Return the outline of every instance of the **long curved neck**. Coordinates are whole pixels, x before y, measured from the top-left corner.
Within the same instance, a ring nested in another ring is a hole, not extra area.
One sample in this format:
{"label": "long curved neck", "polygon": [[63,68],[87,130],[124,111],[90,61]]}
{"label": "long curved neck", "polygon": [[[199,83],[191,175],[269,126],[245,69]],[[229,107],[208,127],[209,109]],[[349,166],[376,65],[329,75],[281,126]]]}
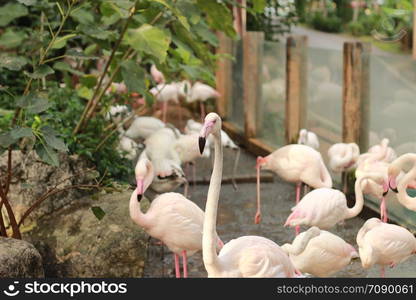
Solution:
{"label": "long curved neck", "polygon": [[306,248],[309,243],[309,241],[317,235],[307,231],[296,238],[295,239],[292,244],[287,243],[282,246],[282,248],[286,253],[297,256],[301,254]]}
{"label": "long curved neck", "polygon": [[145,228],[149,225],[149,221],[147,215],[142,213],[141,209],[140,202],[137,201],[137,192],[138,191],[134,190],[130,198],[129,207],[130,216],[133,221],[138,225],[144,228]]}
{"label": "long curved neck", "polygon": [[208,274],[217,273],[220,271],[220,266],[216,250],[217,241],[216,238],[216,225],[218,204],[221,185],[222,178],[223,158],[222,146],[221,141],[221,137],[219,133],[214,135],[214,141],[215,151],[213,172],[212,173],[209,186],[205,211],[203,230],[203,258],[204,264],[207,270]]}
{"label": "long curved neck", "polygon": [[364,176],[359,178],[358,178],[355,183],[355,203],[353,207],[347,209],[347,213],[346,218],[352,218],[356,216],[362,211],[364,204],[364,198],[361,186],[362,181],[368,177]]}
{"label": "long curved neck", "polygon": [[338,156],[334,157],[335,163],[335,165],[340,166],[344,166],[348,164],[351,160],[352,159],[353,151],[351,146],[348,146],[346,152],[344,156]]}

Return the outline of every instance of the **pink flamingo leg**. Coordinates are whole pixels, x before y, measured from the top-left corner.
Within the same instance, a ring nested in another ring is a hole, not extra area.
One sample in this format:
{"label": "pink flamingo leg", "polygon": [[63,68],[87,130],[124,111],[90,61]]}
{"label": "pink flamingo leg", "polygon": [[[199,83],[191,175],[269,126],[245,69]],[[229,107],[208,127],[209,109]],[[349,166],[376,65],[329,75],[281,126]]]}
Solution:
{"label": "pink flamingo leg", "polygon": [[[260,193],[260,165],[258,161],[256,164],[256,184],[257,200],[256,198],[257,204],[257,209],[255,217],[255,224],[259,224],[261,220],[261,212]],[[259,161],[259,158],[258,159]]]}
{"label": "pink flamingo leg", "polygon": [[384,278],[385,278],[385,267],[383,266],[381,266],[381,277]]}
{"label": "pink flamingo leg", "polygon": [[163,105],[162,109],[163,113],[163,117],[162,118],[164,123],[166,123],[167,113],[168,107],[168,103],[166,100],[164,103],[163,101]]}
{"label": "pink flamingo leg", "polygon": [[184,276],[182,277],[186,278],[188,277],[187,264],[187,258],[186,251],[184,250],[182,251],[183,267],[183,272]]}
{"label": "pink flamingo leg", "polygon": [[381,199],[380,212],[381,216],[381,220],[385,223],[387,223],[388,219],[387,213],[386,202],[384,195]]}
{"label": "pink flamingo leg", "polygon": [[202,122],[204,121],[205,117],[205,107],[203,102],[201,100],[200,102],[201,116]]}
{"label": "pink flamingo leg", "polygon": [[[296,186],[296,206],[299,202],[300,200],[301,184],[303,183],[297,183]],[[295,232],[297,236],[300,232],[300,227],[298,224],[295,228]]]}
{"label": "pink flamingo leg", "polygon": [[180,278],[181,277],[180,272],[179,257],[175,252],[174,256],[175,262],[175,268],[176,278]]}

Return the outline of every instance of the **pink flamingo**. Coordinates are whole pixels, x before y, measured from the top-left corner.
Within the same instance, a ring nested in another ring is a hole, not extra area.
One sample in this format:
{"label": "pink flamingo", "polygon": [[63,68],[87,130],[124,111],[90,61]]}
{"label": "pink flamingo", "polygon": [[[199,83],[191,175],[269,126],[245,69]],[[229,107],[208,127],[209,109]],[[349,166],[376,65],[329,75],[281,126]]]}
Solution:
{"label": "pink flamingo", "polygon": [[245,236],[234,239],[224,245],[218,256],[215,247],[217,211],[222,178],[223,156],[221,138],[221,118],[215,113],[210,113],[205,117],[205,121],[200,133],[199,142],[200,153],[203,153],[206,141],[209,135],[214,136],[214,150],[215,154],[214,163],[214,168],[211,177],[207,198],[203,230],[203,261],[209,277],[295,277],[295,270],[289,258],[277,244],[270,240],[259,236]]}
{"label": "pink flamingo", "polygon": [[165,78],[162,72],[160,72],[154,64],[152,64],[150,70],[151,75],[154,81],[158,84],[163,83],[165,82]]}
{"label": "pink flamingo", "polygon": [[346,172],[354,168],[356,164],[360,154],[360,150],[357,144],[353,143],[345,144],[347,143],[336,143],[329,148],[328,151],[329,162],[329,166],[331,170],[337,173],[342,173],[344,186],[343,187],[343,192],[346,193],[347,191],[347,187],[345,178]]}
{"label": "pink flamingo", "polygon": [[220,93],[210,86],[202,83],[200,82],[196,82],[191,88],[189,92],[189,94],[186,98],[187,103],[193,103],[199,100],[200,104],[201,114],[202,121],[205,117],[205,109],[204,102],[205,102],[209,99],[213,98],[217,98],[221,96]]}
{"label": "pink flamingo", "polygon": [[[389,165],[388,170],[388,179],[390,188],[397,194],[397,198],[400,203],[408,209],[411,210],[416,211],[416,197],[412,197],[407,194],[407,187],[415,187],[416,171],[416,154],[412,153],[408,153],[401,156],[395,160]],[[405,174],[401,173],[405,167],[409,163],[413,163],[413,167]]]}
{"label": "pink flamingo", "polygon": [[[323,187],[332,188],[332,180],[330,174],[325,166],[321,155],[319,152],[308,146],[296,144],[292,144],[283,147],[277,150],[265,157],[258,157],[256,166],[257,172],[257,211],[255,217],[255,223],[259,224],[261,219],[260,200],[260,170],[261,168],[272,171],[287,181],[296,183],[296,204],[299,203],[301,184],[304,183],[314,188],[319,188]],[[299,233],[299,227],[296,227],[296,232]]]}
{"label": "pink flamingo", "polygon": [[294,240],[292,244],[284,244],[282,248],[289,256],[297,270],[304,273],[308,273],[314,276],[321,277],[328,277],[344,268],[350,263],[352,258],[358,257],[358,253],[351,245],[347,243],[341,238],[327,231],[321,230],[316,227],[312,227],[306,231],[299,234]]}
{"label": "pink flamingo", "polygon": [[316,226],[322,229],[328,229],[343,221],[343,220],[352,218],[358,215],[362,210],[364,203],[364,199],[362,189],[362,182],[371,176],[377,178],[377,174],[368,174],[356,180],[355,185],[355,190],[356,202],[352,208],[348,208],[345,194],[338,190],[329,188],[320,188],[312,191],[304,196],[300,202],[292,209],[292,212],[287,219],[284,226],[298,226],[302,225],[311,226]]}
{"label": "pink flamingo", "polygon": [[400,226],[382,222],[380,219],[372,218],[367,220],[357,234],[357,243],[359,247],[359,253],[363,268],[367,269],[376,264],[381,265],[381,277],[385,277],[385,266],[393,267],[409,258],[412,255],[416,253],[416,240],[413,234],[406,229]]}
{"label": "pink flamingo", "polygon": [[376,177],[370,177],[364,182],[363,193],[372,195],[380,200],[380,216],[383,221],[387,223],[388,217],[387,212],[386,199],[385,197],[389,190],[388,181],[388,177],[387,173],[389,164],[381,160],[385,155],[387,148],[385,144],[384,150],[374,154],[368,154],[367,158],[359,163],[355,173],[356,178],[359,178],[369,173],[379,175]]}
{"label": "pink flamingo", "polygon": [[297,143],[309,146],[318,151],[319,151],[320,144],[319,141],[318,137],[314,132],[306,130],[307,129],[301,129],[299,133],[299,137]]}
{"label": "pink flamingo", "polygon": [[[150,207],[146,213],[141,212],[140,203],[143,194],[152,182],[154,174],[153,168],[151,162],[145,158],[137,164],[135,171],[136,175],[137,187],[131,195],[129,209],[131,218],[135,223],[141,227],[152,237],[160,240],[174,253],[176,278],[180,278],[179,255],[182,255],[183,269],[183,274],[185,278],[188,276],[187,265],[187,257],[192,255],[202,249],[202,236],[204,216],[204,212],[194,203],[178,193],[164,193],[155,198],[151,203]],[[216,242],[214,249],[220,249],[222,246],[222,242],[216,234],[213,238]]]}

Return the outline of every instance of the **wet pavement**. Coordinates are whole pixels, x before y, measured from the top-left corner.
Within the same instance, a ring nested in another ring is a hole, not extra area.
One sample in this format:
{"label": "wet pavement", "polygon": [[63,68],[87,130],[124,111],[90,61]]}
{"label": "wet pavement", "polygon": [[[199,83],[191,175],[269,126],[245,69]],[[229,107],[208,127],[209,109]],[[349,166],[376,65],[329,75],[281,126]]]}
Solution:
{"label": "wet pavement", "polygon": [[[234,190],[231,184],[222,184],[218,212],[217,232],[225,244],[232,239],[245,235],[259,235],[270,239],[280,245],[292,241],[295,236],[294,229],[282,227],[295,201],[295,185],[282,181],[279,177],[274,177],[274,182],[262,183],[261,187],[262,203],[262,221],[260,225],[254,224],[254,217],[256,209],[256,187],[255,182],[238,184],[238,191]],[[148,250],[148,260],[145,266],[144,277],[174,277],[173,256],[166,247],[162,247],[152,240]],[[336,234],[352,245],[358,250],[355,239],[358,231],[366,220],[357,217],[346,221],[343,225],[339,225],[331,229],[332,233]],[[354,259],[348,267],[333,276],[338,277],[379,277],[380,268],[376,266],[369,270],[363,270],[359,259]],[[412,258],[392,269],[386,269],[386,277],[416,277],[416,255]],[[188,277],[207,277],[202,261],[202,253],[200,252],[188,258]],[[242,151],[238,175],[255,178],[255,158],[247,152]],[[190,199],[204,209],[209,184],[199,184],[190,188]],[[205,159],[197,162],[197,178],[209,178],[211,171],[211,160]],[[224,171],[223,177],[230,177],[232,172],[234,152],[225,148]],[[266,171],[261,173],[267,175]]]}

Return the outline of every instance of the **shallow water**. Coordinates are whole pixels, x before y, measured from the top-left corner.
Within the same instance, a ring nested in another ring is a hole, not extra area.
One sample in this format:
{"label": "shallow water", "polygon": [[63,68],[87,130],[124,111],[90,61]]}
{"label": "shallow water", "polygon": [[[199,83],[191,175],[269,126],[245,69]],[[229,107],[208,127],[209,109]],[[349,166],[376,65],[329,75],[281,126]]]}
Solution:
{"label": "shallow water", "polygon": [[[223,184],[219,203],[218,214],[217,231],[224,243],[244,235],[257,235],[266,237],[281,245],[288,242],[292,242],[295,236],[294,229],[282,227],[295,202],[295,186],[275,178],[274,182],[261,184],[262,205],[262,222],[258,225],[254,224],[254,217],[256,209],[256,187],[255,183],[238,184],[238,190],[235,192],[231,184]],[[145,266],[144,277],[174,277],[174,269],[173,256],[166,247],[161,247],[152,238],[148,251],[148,260]],[[331,229],[332,233],[336,234],[352,245],[358,250],[355,239],[358,231],[366,220],[357,217],[346,221],[343,225],[339,225]],[[363,270],[359,259],[354,259],[348,267],[333,276],[338,277],[379,277],[379,268],[375,267],[369,270]],[[416,256],[392,269],[386,269],[386,277],[416,277]],[[202,253],[200,252],[188,258],[188,277],[207,277],[202,261]],[[197,185],[190,189],[190,199],[204,210],[208,185]],[[255,158],[243,151],[240,163],[241,174],[255,176]],[[210,160],[204,160],[197,163],[198,178],[210,176]],[[224,176],[231,176],[233,152],[226,149],[224,163]]]}

